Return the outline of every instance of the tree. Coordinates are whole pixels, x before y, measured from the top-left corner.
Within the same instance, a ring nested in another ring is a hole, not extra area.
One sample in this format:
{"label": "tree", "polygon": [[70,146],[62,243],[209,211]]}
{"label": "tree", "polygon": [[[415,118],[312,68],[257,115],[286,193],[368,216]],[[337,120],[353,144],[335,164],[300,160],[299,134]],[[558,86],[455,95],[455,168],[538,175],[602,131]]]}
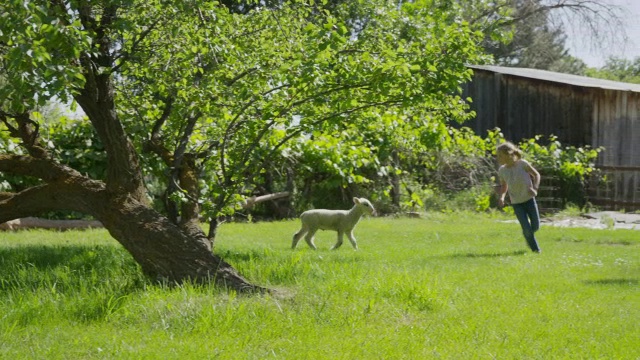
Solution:
{"label": "tree", "polygon": [[567,31],[574,31],[585,34],[585,38],[593,39],[591,46],[602,46],[608,42],[603,40],[609,38],[624,39],[624,29],[621,24],[621,9],[616,6],[597,1],[587,0],[503,0],[493,2],[473,1],[465,2],[466,17],[475,29],[495,29],[485,34],[484,46],[487,52],[493,55],[497,65],[512,66],[542,69],[583,75],[586,68],[585,63],[569,55],[566,46]]}
{"label": "tree", "polygon": [[[0,121],[11,136],[20,140],[22,151],[0,153],[0,172],[39,179],[31,188],[0,194],[0,222],[50,211],[69,210],[91,215],[102,222],[111,235],[126,248],[148,276],[169,281],[216,282],[240,291],[264,290],[243,278],[232,266],[212,252],[218,218],[233,211],[251,191],[252,179],[260,175],[292,140],[324,135],[355,134],[362,125],[383,124],[378,113],[402,112],[436,122],[466,107],[458,98],[459,84],[471,76],[464,63],[481,61],[477,36],[459,18],[456,6],[434,6],[427,0],[396,7],[386,2],[359,2],[367,12],[367,21],[356,30],[313,1],[287,1],[268,9],[253,2],[228,8],[213,1],[78,1],[10,0],[0,6],[0,76],[8,83],[0,91]],[[54,96],[65,102],[74,101],[83,109],[103,148],[107,164],[104,179],[95,178],[64,165],[43,141],[40,124],[32,116],[32,110]],[[151,176],[164,179],[164,209],[152,208],[146,181]],[[211,221],[209,234],[205,234],[200,223],[201,216]]]}
{"label": "tree", "polygon": [[610,57],[602,68],[598,69],[590,69],[586,72],[589,76],[599,78],[616,81],[640,84],[640,57],[637,57],[633,60],[623,59],[614,57]]}

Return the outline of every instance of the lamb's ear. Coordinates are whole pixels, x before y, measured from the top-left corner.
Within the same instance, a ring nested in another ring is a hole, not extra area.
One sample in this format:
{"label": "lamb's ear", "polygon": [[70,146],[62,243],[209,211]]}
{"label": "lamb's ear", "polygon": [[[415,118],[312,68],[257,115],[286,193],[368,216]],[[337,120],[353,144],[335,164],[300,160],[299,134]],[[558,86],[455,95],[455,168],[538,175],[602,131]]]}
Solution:
{"label": "lamb's ear", "polygon": [[353,201],[355,204],[360,204],[360,200],[356,197],[355,198],[354,196]]}

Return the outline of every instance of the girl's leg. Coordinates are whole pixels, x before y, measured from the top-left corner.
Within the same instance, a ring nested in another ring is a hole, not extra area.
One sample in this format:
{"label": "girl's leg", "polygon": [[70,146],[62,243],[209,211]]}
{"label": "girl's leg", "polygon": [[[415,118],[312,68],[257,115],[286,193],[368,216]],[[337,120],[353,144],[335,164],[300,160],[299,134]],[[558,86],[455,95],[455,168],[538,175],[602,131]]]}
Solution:
{"label": "girl's leg", "polygon": [[526,207],[532,230],[534,233],[538,231],[540,226],[540,217],[539,212],[535,198],[534,198],[523,204],[526,206]]}
{"label": "girl's leg", "polygon": [[537,242],[533,233],[539,229],[539,217],[535,200],[532,199],[524,203],[516,204],[512,205],[517,218],[521,226],[525,238],[530,249],[535,252],[540,252]]}
{"label": "girl's leg", "polygon": [[540,219],[539,212],[535,198],[533,198],[525,203],[528,216],[530,221],[532,233],[531,233],[530,237],[526,237],[529,247],[535,252],[541,252],[539,246],[535,237],[534,233],[539,230],[540,224]]}

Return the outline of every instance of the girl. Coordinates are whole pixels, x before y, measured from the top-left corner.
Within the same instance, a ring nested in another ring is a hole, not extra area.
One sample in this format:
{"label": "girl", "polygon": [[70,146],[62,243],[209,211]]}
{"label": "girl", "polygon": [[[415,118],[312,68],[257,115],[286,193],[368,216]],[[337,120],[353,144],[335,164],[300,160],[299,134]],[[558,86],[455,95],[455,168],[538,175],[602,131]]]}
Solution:
{"label": "girl", "polygon": [[498,173],[500,181],[500,186],[498,189],[498,206],[503,208],[505,195],[508,191],[513,209],[522,228],[523,233],[528,245],[532,251],[539,253],[541,251],[537,243],[534,233],[539,229],[540,219],[537,205],[535,198],[540,182],[540,175],[536,169],[528,162],[522,158],[522,151],[510,142],[506,142],[497,146],[497,160],[500,166]]}

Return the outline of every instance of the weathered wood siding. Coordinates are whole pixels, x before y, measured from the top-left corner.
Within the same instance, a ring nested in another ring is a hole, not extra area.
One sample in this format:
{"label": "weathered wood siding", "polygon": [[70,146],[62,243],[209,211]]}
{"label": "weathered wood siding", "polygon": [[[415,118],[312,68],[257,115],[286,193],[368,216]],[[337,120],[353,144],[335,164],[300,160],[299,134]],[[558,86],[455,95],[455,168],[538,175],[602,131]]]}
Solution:
{"label": "weathered wood siding", "polygon": [[590,201],[603,208],[635,210],[640,209],[640,92],[607,89],[595,87],[587,87],[475,69],[473,81],[463,86],[463,96],[472,98],[471,109],[476,112],[476,118],[464,124],[483,136],[487,130],[499,127],[507,139],[515,142],[538,135],[555,135],[562,143],[577,146],[601,147],[605,149],[600,155],[596,164],[607,176],[608,182],[590,185]]}
{"label": "weathered wood siding", "polygon": [[541,134],[557,136],[561,142],[582,146],[591,143],[592,130],[591,119],[594,105],[593,98],[594,94],[588,89],[584,89],[576,86],[547,82],[476,70],[473,81],[464,86],[464,96],[473,98],[471,109],[476,112],[476,118],[464,124],[483,136],[487,130],[499,127],[507,139],[515,142]]}
{"label": "weathered wood siding", "polygon": [[593,114],[593,137],[592,146],[605,148],[598,159],[597,165],[606,176],[608,181],[592,186],[590,200],[595,204],[607,208],[636,210],[640,209],[640,93],[608,90],[601,90],[601,95],[597,97]]}

